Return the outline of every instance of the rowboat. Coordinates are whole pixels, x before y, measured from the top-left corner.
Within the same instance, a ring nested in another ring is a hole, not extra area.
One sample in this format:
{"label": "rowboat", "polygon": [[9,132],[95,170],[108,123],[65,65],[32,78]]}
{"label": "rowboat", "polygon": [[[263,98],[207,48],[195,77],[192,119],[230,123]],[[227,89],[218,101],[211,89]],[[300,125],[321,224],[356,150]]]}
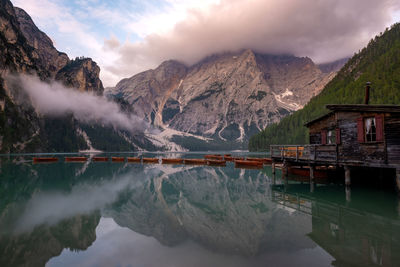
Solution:
{"label": "rowboat", "polygon": [[127,157],[127,162],[134,163],[140,163],[141,161],[142,160],[138,157]]}
{"label": "rowboat", "polygon": [[245,160],[245,158],[243,157],[232,157],[232,161],[241,160]]}
{"label": "rowboat", "polygon": [[235,163],[235,167],[238,168],[244,168],[248,167],[257,168],[263,168],[263,163],[262,161],[244,160],[236,160]]}
{"label": "rowboat", "polygon": [[112,162],[124,162],[125,160],[125,158],[123,157],[113,157],[111,158]]}
{"label": "rowboat", "polygon": [[87,158],[85,157],[65,157],[65,162],[86,162],[87,160]]}
{"label": "rowboat", "polygon": [[214,166],[226,166],[226,162],[227,161],[223,160],[207,159],[207,165]]}
{"label": "rowboat", "polygon": [[268,164],[272,163],[272,159],[270,158],[259,158],[247,157],[247,160],[256,161],[262,162],[264,164]]}
{"label": "rowboat", "polygon": [[223,157],[220,155],[215,154],[213,155],[205,155],[204,158],[208,160],[223,160]]}
{"label": "rowboat", "polygon": [[224,155],[224,160],[229,161],[233,161],[233,159],[231,155],[232,154],[228,154]]}
{"label": "rowboat", "polygon": [[207,160],[203,159],[184,159],[184,164],[193,165],[202,165],[207,164]]}
{"label": "rowboat", "polygon": [[107,162],[108,161],[108,157],[93,157],[92,160],[94,162]]}
{"label": "rowboat", "polygon": [[[308,168],[304,168],[292,167],[288,169],[288,170],[290,174],[298,175],[299,176],[310,177],[310,169]],[[314,170],[314,177],[317,178],[328,178],[328,170],[320,170],[316,169],[318,170]]]}
{"label": "rowboat", "polygon": [[143,163],[159,163],[159,159],[157,158],[143,158]]}
{"label": "rowboat", "polygon": [[179,158],[162,158],[162,164],[181,164],[185,161],[183,159]]}
{"label": "rowboat", "polygon": [[58,162],[58,158],[56,157],[34,157],[33,160],[34,163],[39,163],[54,162]]}

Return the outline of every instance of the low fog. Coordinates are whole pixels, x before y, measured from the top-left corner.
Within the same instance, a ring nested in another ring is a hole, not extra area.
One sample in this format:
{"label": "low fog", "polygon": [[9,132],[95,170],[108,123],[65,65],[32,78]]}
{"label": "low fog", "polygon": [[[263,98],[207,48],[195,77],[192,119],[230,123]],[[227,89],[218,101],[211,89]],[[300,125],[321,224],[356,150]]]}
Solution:
{"label": "low fog", "polygon": [[126,130],[132,133],[142,132],[151,126],[136,116],[123,113],[118,104],[107,100],[104,96],[99,96],[86,92],[81,92],[76,89],[71,88],[67,88],[60,83],[55,81],[48,82],[43,82],[37,76],[22,75],[17,76],[9,76],[7,79],[9,83],[22,89],[26,93],[29,98],[28,102],[24,99],[18,101],[23,101],[32,104],[36,111],[41,114],[56,117],[71,114],[78,120],[85,123],[94,123],[107,126],[111,126],[122,130]]}
{"label": "low fog", "polygon": [[383,31],[391,23],[393,12],[400,9],[400,1],[395,0],[270,0],[222,0],[206,10],[191,10],[186,18],[175,25],[171,31],[163,33],[154,33],[145,37],[143,41],[133,43],[128,41],[122,43],[115,38],[106,40],[103,49],[107,52],[117,53],[118,57],[113,63],[106,66],[106,70],[120,77],[128,77],[138,72],[155,67],[163,61],[169,59],[176,59],[190,65],[211,54],[227,51],[236,51],[249,48],[261,53],[280,54],[291,54],[310,57],[317,63],[324,63],[353,55],[365,46],[371,38]]}

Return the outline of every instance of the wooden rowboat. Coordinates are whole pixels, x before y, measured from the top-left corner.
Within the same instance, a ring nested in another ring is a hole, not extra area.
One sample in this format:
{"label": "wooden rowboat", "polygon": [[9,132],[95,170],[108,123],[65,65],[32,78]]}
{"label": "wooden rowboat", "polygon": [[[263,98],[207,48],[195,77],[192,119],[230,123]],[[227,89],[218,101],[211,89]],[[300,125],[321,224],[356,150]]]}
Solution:
{"label": "wooden rowboat", "polygon": [[214,166],[226,166],[226,161],[224,160],[220,160],[208,159],[207,161],[207,165]]}
{"label": "wooden rowboat", "polygon": [[233,160],[232,156],[228,155],[224,155],[224,160],[229,161],[233,161]]}
{"label": "wooden rowboat", "polygon": [[87,160],[87,158],[85,157],[65,157],[64,160],[65,158],[65,162],[86,162]]}
{"label": "wooden rowboat", "polygon": [[236,160],[235,163],[235,168],[250,169],[262,169],[263,167],[263,163],[260,161],[241,160],[240,160]]}
{"label": "wooden rowboat", "polygon": [[143,163],[159,163],[159,159],[157,158],[143,158]]}
{"label": "wooden rowboat", "polygon": [[205,155],[204,158],[208,160],[223,160],[223,157],[220,155],[215,154],[213,155]]}
{"label": "wooden rowboat", "polygon": [[232,157],[232,161],[241,160],[245,160],[245,158],[243,157]]}
{"label": "wooden rowboat", "polygon": [[183,164],[184,160],[180,158],[162,158],[162,164]]}
{"label": "wooden rowboat", "polygon": [[111,158],[112,162],[124,162],[125,160],[125,158],[123,157],[113,157]]}
{"label": "wooden rowboat", "polygon": [[137,157],[127,157],[127,162],[134,163],[141,163],[141,158]]}
{"label": "wooden rowboat", "polygon": [[56,157],[34,157],[33,160],[34,163],[41,163],[54,162],[58,162],[58,158]]}
{"label": "wooden rowboat", "polygon": [[259,158],[247,157],[247,160],[256,161],[262,162],[264,164],[268,164],[272,163],[272,159],[270,158]]}
{"label": "wooden rowboat", "polygon": [[[310,169],[308,168],[300,168],[292,167],[288,170],[290,174],[298,175],[299,176],[310,177]],[[317,178],[328,178],[328,170],[314,170],[314,177]]]}
{"label": "wooden rowboat", "polygon": [[184,159],[184,164],[193,165],[202,165],[207,164],[207,160],[203,159]]}
{"label": "wooden rowboat", "polygon": [[260,167],[261,169],[263,166],[263,162],[261,161],[245,160],[236,160],[235,163],[235,167],[244,166]]}
{"label": "wooden rowboat", "polygon": [[92,160],[94,162],[107,162],[108,161],[108,157],[93,157]]}

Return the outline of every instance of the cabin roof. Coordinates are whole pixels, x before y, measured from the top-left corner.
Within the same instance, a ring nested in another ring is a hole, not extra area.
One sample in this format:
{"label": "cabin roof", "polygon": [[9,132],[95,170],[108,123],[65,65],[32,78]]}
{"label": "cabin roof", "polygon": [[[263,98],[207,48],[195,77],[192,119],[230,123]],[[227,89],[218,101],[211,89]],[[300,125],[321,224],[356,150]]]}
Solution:
{"label": "cabin roof", "polygon": [[332,104],[330,105],[326,105],[326,108],[335,112],[337,111],[358,112],[378,112],[395,113],[399,113],[400,111],[400,105],[376,105],[356,104],[340,104],[342,105],[336,104]]}
{"label": "cabin roof", "polygon": [[309,125],[313,124],[328,117],[333,114],[335,113],[332,111],[328,113],[316,118],[317,119],[315,119],[304,124],[304,126],[309,127]]}
{"label": "cabin roof", "polygon": [[336,112],[340,111],[345,112],[375,112],[396,113],[400,113],[400,105],[376,105],[356,104],[332,104],[324,106],[328,109],[332,111],[319,117],[311,121],[307,122],[304,126],[308,127],[313,124],[328,117]]}

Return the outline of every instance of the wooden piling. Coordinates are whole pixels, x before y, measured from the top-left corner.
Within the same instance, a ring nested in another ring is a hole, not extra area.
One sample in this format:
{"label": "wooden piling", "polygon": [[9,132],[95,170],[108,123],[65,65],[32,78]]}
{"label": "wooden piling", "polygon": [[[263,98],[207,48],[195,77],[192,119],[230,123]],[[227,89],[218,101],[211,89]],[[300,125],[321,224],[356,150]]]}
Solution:
{"label": "wooden piling", "polygon": [[350,186],[351,184],[351,174],[350,167],[346,166],[344,167],[345,173],[345,184],[346,186]]}
{"label": "wooden piling", "polygon": [[311,193],[314,192],[314,188],[315,186],[314,181],[315,183],[315,178],[314,174],[315,166],[311,165],[309,166],[310,174],[310,191]]}
{"label": "wooden piling", "polygon": [[350,202],[351,200],[351,190],[350,186],[346,186],[345,188],[346,202]]}
{"label": "wooden piling", "polygon": [[397,188],[396,188],[398,193],[400,194],[400,168],[397,168],[396,171],[396,184]]}

